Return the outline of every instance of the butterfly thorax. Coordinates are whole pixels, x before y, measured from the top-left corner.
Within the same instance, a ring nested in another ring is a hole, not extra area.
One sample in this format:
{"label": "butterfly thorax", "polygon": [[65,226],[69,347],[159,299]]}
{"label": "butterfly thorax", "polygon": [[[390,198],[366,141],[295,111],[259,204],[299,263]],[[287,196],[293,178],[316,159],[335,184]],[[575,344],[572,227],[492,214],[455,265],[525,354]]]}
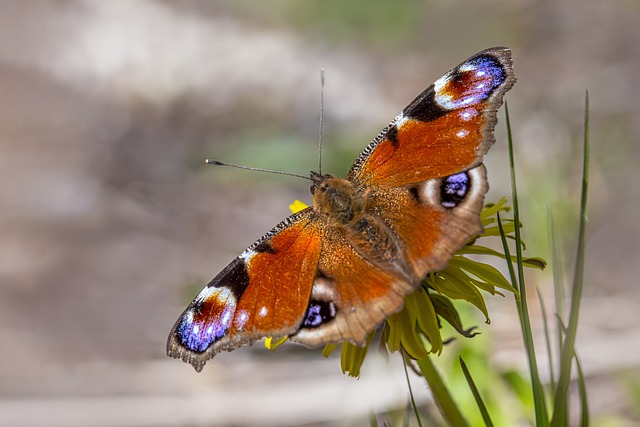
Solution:
{"label": "butterfly thorax", "polygon": [[356,196],[354,187],[352,183],[346,180],[336,178],[329,174],[323,175],[313,172],[310,173],[314,183],[311,188],[311,192],[314,200],[314,208],[318,214],[328,217],[331,221],[346,225],[355,219],[363,210],[361,198]]}
{"label": "butterfly thorax", "polygon": [[366,209],[367,197],[359,192],[351,181],[337,178],[330,175],[320,175],[312,172],[311,176],[314,180],[314,184],[311,189],[313,195],[315,212],[323,217],[328,230],[335,230],[348,241],[349,245],[365,259],[383,269],[387,270],[406,271],[403,258],[398,240],[386,224]]}

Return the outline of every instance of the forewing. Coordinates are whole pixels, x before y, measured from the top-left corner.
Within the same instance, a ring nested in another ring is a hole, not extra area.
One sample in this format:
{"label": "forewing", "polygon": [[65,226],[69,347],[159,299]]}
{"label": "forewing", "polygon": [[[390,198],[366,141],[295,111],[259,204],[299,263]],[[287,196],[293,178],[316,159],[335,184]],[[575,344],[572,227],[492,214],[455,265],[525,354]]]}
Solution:
{"label": "forewing", "polygon": [[492,48],[478,53],[444,75],[412,101],[365,149],[355,162],[346,179],[359,185],[372,187],[405,185],[447,176],[470,169],[480,164],[485,154],[494,141],[493,131],[496,121],[496,112],[502,103],[504,94],[511,88],[515,81],[510,50],[506,48]]}
{"label": "forewing", "polygon": [[233,349],[253,342],[267,336],[281,337],[291,334],[299,328],[307,308],[322,246],[322,229],[313,218],[313,211],[309,208],[289,217],[251,246],[235,259],[204,288],[177,320],[168,338],[167,347],[168,355],[192,364],[197,371],[201,370],[207,360],[220,351]]}

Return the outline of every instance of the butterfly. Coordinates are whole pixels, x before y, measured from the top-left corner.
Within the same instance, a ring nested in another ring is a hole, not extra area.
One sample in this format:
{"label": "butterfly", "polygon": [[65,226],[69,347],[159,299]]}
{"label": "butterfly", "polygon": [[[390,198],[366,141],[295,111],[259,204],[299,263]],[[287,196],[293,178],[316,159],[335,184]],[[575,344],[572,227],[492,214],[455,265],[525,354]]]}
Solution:
{"label": "butterfly", "polygon": [[384,321],[387,316],[401,309],[406,295],[414,291],[427,274],[444,268],[453,253],[482,230],[479,216],[488,187],[483,158],[494,141],[496,114],[505,94],[516,81],[509,48],[497,47],[479,52],[448,72],[416,97],[358,156],[345,179],[311,171],[313,205],[286,218],[244,251],[207,284],[178,318],[167,340],[167,354],[189,363],[198,371],[218,352],[229,351],[267,337],[284,337],[310,347],[347,341],[363,345],[368,334]]}

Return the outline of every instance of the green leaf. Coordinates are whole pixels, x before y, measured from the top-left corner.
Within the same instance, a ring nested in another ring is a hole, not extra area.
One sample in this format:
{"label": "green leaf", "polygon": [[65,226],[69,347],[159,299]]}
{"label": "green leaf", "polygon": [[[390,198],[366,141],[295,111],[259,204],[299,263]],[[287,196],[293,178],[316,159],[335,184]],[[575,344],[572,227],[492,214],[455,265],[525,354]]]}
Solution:
{"label": "green leaf", "polygon": [[476,327],[472,327],[468,329],[463,328],[460,317],[455,307],[449,299],[440,295],[434,293],[430,293],[429,296],[434,307],[437,315],[440,316],[448,322],[457,332],[466,337],[469,338],[479,334],[472,332]]}
{"label": "green leaf", "polygon": [[481,212],[480,218],[483,220],[490,219],[493,223],[495,220],[495,216],[498,212],[503,211],[509,211],[511,208],[505,204],[507,204],[507,200],[504,196],[499,199],[499,201],[495,203],[487,203]]}
{"label": "green leaf", "polygon": [[581,364],[577,354],[575,356],[576,364],[578,375],[578,383],[580,400],[581,408],[581,418],[580,425],[583,427],[588,427],[590,424],[589,407],[587,394],[586,383]]}
{"label": "green leaf", "polygon": [[411,405],[413,409],[418,423],[420,427],[422,427],[422,423],[420,415],[414,397],[408,373],[407,366],[408,361],[406,356],[403,352],[403,364],[406,382],[409,390],[410,396]]}
{"label": "green leaf", "polygon": [[486,305],[482,296],[475,286],[470,285],[465,279],[464,275],[455,270],[446,270],[437,274],[432,280],[427,281],[436,291],[453,299],[464,299],[477,307],[485,316],[487,323],[491,323],[490,322]]}
{"label": "green leaf", "polygon": [[[496,236],[496,237],[500,235],[500,231],[498,227],[496,226],[490,226],[492,227],[487,227],[484,229],[483,236]],[[504,230],[505,234],[509,235],[515,232],[515,225],[513,222],[505,221],[504,226]]]}
{"label": "green leaf", "polygon": [[401,316],[401,322],[402,328],[400,332],[401,338],[401,347],[412,357],[416,359],[422,358],[429,354],[429,352],[424,345],[416,333],[416,319],[412,314],[410,310],[404,310],[399,313]]}
{"label": "green leaf", "polygon": [[[565,312],[566,296],[564,280],[564,269],[560,254],[561,251],[559,247],[560,242],[557,235],[554,218],[550,210],[548,208],[548,220],[549,226],[548,228],[549,240],[551,244],[552,255],[554,296],[555,304],[555,314],[559,320],[556,324],[558,350],[562,348],[563,334],[561,327],[562,322],[565,318]],[[555,390],[557,384],[552,380],[552,390]]]}
{"label": "green leaf", "polygon": [[[498,257],[502,259],[506,259],[504,254],[492,249],[479,245],[468,245],[463,247],[456,252],[457,255],[469,254],[494,256]],[[543,258],[537,257],[528,257],[523,259],[523,265],[532,268],[536,268],[542,270],[547,267],[547,262]],[[512,262],[517,262],[517,257],[513,256],[515,257],[511,257]]]}
{"label": "green leaf", "polygon": [[587,203],[589,183],[590,155],[589,132],[589,98],[587,93],[585,99],[584,137],[583,152],[583,168],[580,211],[580,217],[577,248],[569,318],[567,332],[561,350],[560,373],[554,399],[554,410],[551,425],[560,427],[568,423],[568,392],[575,344],[584,279],[585,243],[587,216]]}
{"label": "green leaf", "polygon": [[518,292],[496,268],[488,264],[477,262],[461,256],[453,256],[448,265],[452,267],[457,267],[472,274],[478,278],[494,286],[508,291],[517,294]]}
{"label": "green leaf", "polygon": [[[549,423],[544,391],[540,380],[527,303],[527,297],[524,278],[522,250],[520,227],[515,227],[516,251],[516,264],[518,268],[518,275],[517,280],[512,263],[506,236],[503,229],[499,214],[497,214],[498,224],[505,254],[509,260],[508,265],[512,283],[517,283],[520,294],[520,299],[516,301],[520,323],[526,351],[534,399],[536,419],[536,426],[546,427]],[[505,102],[505,110],[508,140],[513,205],[515,222],[520,224],[519,205],[518,199],[512,134],[507,102]]]}
{"label": "green leaf", "polygon": [[476,386],[466,365],[460,356],[459,361],[462,369],[466,380],[477,404],[481,414],[484,422],[487,427],[493,427],[493,423],[477,387]]}
{"label": "green leaf", "polygon": [[427,336],[431,344],[429,352],[441,354],[443,348],[443,344],[435,309],[427,292],[424,288],[420,287],[417,291],[412,294],[411,297],[406,299],[407,308],[415,312],[418,329]]}
{"label": "green leaf", "polygon": [[368,335],[366,343],[364,347],[357,346],[349,342],[342,343],[341,356],[341,364],[342,372],[347,374],[352,377],[358,378],[360,375],[360,370],[366,356],[369,347],[375,335],[375,331]]}
{"label": "green leaf", "polygon": [[445,419],[450,426],[463,427],[468,427],[469,424],[460,411],[453,398],[443,381],[440,375],[431,360],[431,356],[427,356],[417,361],[419,367],[430,388],[434,401]]}
{"label": "green leaf", "polygon": [[401,330],[401,318],[400,313],[395,313],[388,317],[386,321],[387,326],[385,329],[385,338],[389,352],[396,352],[400,350]]}
{"label": "green leaf", "polygon": [[333,352],[337,347],[337,344],[327,344],[323,349],[322,353],[323,357],[328,358]]}
{"label": "green leaf", "polygon": [[538,298],[540,305],[543,322],[545,340],[547,351],[547,355],[549,367],[550,380],[551,384],[551,390],[555,389],[556,382],[555,382],[553,357],[552,353],[550,332],[548,323],[548,318],[543,298],[541,293],[538,287],[536,287]]}

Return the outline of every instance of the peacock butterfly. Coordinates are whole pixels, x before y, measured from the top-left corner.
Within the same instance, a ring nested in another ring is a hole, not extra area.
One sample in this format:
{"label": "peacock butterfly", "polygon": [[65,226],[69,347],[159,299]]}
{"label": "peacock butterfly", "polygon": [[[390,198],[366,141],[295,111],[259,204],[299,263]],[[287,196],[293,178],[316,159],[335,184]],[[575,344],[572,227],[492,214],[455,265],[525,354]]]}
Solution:
{"label": "peacock butterfly", "polygon": [[488,187],[483,158],[494,141],[496,114],[505,94],[516,82],[509,48],[497,47],[481,51],[447,73],[415,98],[358,156],[345,179],[311,172],[313,205],[285,219],[244,251],[216,276],[192,301],[175,323],[167,342],[167,354],[191,364],[199,372],[207,361],[220,351],[229,351],[267,337],[287,337],[292,341],[310,346],[347,341],[359,344],[389,315],[402,309],[405,296],[415,290],[427,273],[442,269],[456,250],[482,230],[479,216]]}

